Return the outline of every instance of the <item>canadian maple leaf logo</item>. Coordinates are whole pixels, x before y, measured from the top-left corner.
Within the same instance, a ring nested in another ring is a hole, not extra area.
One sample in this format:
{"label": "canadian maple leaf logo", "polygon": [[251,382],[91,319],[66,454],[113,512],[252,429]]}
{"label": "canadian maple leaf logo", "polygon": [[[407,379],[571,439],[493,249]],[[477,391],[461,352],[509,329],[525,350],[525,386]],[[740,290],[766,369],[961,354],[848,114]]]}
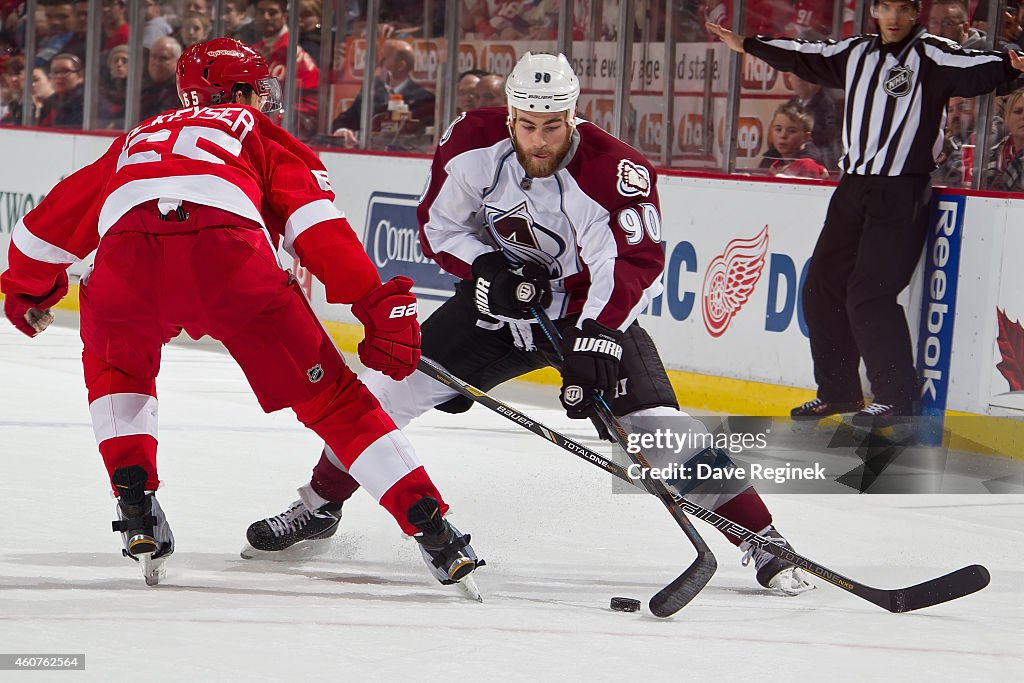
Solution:
{"label": "canadian maple leaf logo", "polygon": [[996,367],[1008,383],[1011,391],[1024,391],[1024,328],[1019,321],[1011,321],[1004,311],[997,308],[998,333],[997,342],[1003,360]]}

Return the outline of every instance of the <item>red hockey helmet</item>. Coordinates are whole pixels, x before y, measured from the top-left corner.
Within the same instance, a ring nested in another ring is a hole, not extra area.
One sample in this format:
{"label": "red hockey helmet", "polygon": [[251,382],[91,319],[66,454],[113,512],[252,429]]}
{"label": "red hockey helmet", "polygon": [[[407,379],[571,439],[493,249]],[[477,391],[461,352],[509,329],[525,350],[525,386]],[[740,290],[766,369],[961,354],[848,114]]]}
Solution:
{"label": "red hockey helmet", "polygon": [[184,106],[189,107],[231,103],[233,89],[237,84],[249,85],[262,99],[261,110],[266,114],[283,108],[279,81],[270,75],[266,60],[259,52],[239,41],[229,38],[217,38],[190,46],[182,55],[177,62],[177,91]]}

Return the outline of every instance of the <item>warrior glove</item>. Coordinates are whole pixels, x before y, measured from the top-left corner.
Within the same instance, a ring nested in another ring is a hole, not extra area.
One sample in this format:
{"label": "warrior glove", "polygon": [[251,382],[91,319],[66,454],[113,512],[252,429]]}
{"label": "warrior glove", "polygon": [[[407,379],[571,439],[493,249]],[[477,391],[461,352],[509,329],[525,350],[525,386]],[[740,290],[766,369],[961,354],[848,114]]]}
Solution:
{"label": "warrior glove", "polygon": [[358,346],[358,352],[361,362],[368,367],[379,371],[395,380],[403,380],[415,371],[421,355],[421,333],[417,318],[417,301],[411,290],[413,282],[409,277],[397,276],[352,305],[352,313],[364,324],[365,338]]}
{"label": "warrior glove", "polygon": [[66,272],[61,272],[52,290],[43,296],[35,297],[23,293],[7,292],[5,296],[4,307],[5,315],[18,330],[30,337],[34,337],[48,327],[53,321],[53,315],[48,311],[68,293],[68,278]]}
{"label": "warrior glove", "polygon": [[502,253],[497,251],[483,254],[475,259],[472,265],[475,290],[475,302],[477,310],[485,316],[518,320],[531,319],[530,309],[536,306],[545,308],[551,303],[552,297],[550,283],[542,268],[532,263],[517,267],[510,264]]}
{"label": "warrior glove", "polygon": [[563,339],[563,351],[562,384],[560,399],[569,417],[575,419],[591,417],[594,410],[595,392],[602,392],[610,402],[618,379],[618,371],[621,358],[623,333],[607,328],[593,320],[585,320],[581,328],[571,327],[566,330]]}

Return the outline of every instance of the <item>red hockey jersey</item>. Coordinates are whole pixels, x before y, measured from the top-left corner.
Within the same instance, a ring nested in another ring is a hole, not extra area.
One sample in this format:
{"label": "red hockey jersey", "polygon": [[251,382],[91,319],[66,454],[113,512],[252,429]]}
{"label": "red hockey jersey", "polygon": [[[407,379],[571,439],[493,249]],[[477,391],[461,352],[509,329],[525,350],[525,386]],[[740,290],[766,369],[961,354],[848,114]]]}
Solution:
{"label": "red hockey jersey", "polygon": [[51,291],[59,273],[94,250],[103,236],[130,208],[151,200],[187,201],[223,209],[265,227],[275,247],[282,246],[325,284],[328,302],[353,303],[380,285],[379,276],[344,216],[336,207],[325,167],[310,150],[255,109],[244,105],[185,108],[156,116],[116,140],[102,157],[58,183],[40,204],[15,225],[9,250],[9,270],[0,277],[2,291],[38,296]]}

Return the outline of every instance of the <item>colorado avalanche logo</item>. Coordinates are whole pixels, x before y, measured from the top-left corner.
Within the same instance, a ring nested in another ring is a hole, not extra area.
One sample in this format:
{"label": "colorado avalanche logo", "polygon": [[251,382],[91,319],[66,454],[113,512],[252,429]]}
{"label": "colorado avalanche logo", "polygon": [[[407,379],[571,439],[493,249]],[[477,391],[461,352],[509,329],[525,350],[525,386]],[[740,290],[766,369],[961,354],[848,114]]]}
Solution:
{"label": "colorado avalanche logo", "polygon": [[650,173],[646,167],[637,164],[624,158],[618,165],[617,176],[618,180],[617,187],[619,193],[626,197],[649,196],[651,189]]}
{"label": "colorado avalanche logo", "polygon": [[734,317],[749,299],[763,271],[768,244],[768,225],[753,239],[737,239],[730,242],[723,253],[712,260],[705,275],[703,286],[703,316],[706,329],[714,337],[720,337],[726,330]]}
{"label": "colorado avalanche logo", "polygon": [[489,230],[498,247],[513,261],[520,264],[533,263],[545,269],[553,280],[561,276],[561,269],[557,260],[566,250],[566,243],[557,233],[537,223],[529,212],[525,201],[510,209],[504,210],[489,206],[485,206],[485,219]]}
{"label": "colorado avalanche logo", "polygon": [[903,97],[910,93],[914,73],[912,69],[904,66],[898,66],[890,69],[883,84],[884,89],[891,97]]}

